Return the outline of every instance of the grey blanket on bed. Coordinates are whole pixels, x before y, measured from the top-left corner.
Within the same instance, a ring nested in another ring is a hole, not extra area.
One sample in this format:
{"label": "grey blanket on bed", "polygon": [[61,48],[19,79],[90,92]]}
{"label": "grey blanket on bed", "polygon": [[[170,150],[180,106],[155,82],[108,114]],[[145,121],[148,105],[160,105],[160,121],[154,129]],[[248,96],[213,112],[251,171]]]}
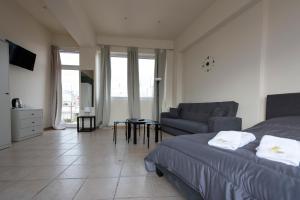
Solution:
{"label": "grey blanket on bed", "polygon": [[207,143],[216,134],[200,134],[180,136],[170,139],[164,141],[145,158],[145,166],[148,171],[155,171],[155,165],[159,164],[178,177],[188,185],[200,193],[205,200],[229,200],[233,199],[242,200],[246,199],[265,200],[295,200],[300,199],[300,167],[295,167],[256,157],[255,153],[255,149],[259,144],[261,137],[266,134],[295,139],[300,141],[300,117],[286,117],[282,118],[275,118],[261,123],[245,131],[256,134],[257,140],[235,151],[226,150],[208,146]]}

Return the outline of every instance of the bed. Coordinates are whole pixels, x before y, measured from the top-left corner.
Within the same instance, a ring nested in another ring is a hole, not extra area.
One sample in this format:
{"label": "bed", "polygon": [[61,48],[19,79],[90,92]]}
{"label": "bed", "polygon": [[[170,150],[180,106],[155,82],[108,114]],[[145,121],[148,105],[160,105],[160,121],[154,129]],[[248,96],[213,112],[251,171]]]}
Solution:
{"label": "bed", "polygon": [[256,135],[257,140],[235,151],[225,150],[212,147],[207,145],[208,140],[215,136],[215,134],[200,134],[179,136],[164,141],[145,158],[145,166],[148,171],[156,171],[159,176],[164,175],[189,200],[200,199],[211,200],[252,199],[256,200],[267,199],[273,200],[278,199],[291,200],[300,199],[300,167],[294,167],[260,158],[255,155],[255,149],[259,144],[261,137],[266,134],[295,139],[300,141],[300,93],[292,94],[269,95],[267,98],[266,115],[266,121],[265,121],[245,130]]}

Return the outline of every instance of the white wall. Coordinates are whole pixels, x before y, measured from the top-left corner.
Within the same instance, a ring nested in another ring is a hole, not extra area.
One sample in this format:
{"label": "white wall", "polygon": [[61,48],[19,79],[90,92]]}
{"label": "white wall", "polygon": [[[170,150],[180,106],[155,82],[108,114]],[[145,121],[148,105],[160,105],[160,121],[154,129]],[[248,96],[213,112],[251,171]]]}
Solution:
{"label": "white wall", "polygon": [[[190,48],[182,52],[177,53],[175,60],[181,60],[181,53],[183,58],[184,63],[177,66],[177,77],[181,70],[183,70],[183,83],[182,96],[184,101],[190,102],[234,100],[240,103],[238,115],[243,117],[244,128],[248,127],[264,119],[266,95],[277,93],[300,92],[300,81],[299,77],[300,71],[300,46],[299,44],[300,26],[297,25],[300,18],[300,2],[297,0],[262,0],[260,1],[253,1],[248,7],[241,11],[229,20],[221,23],[223,25],[213,28],[212,32],[203,37]],[[206,56],[213,56],[216,60],[215,69],[208,73],[202,72],[201,67],[202,60]],[[184,41],[184,33],[180,38],[180,42]],[[184,46],[188,44],[181,44]]]}
{"label": "white wall", "polygon": [[299,24],[300,14],[300,0],[286,0],[284,1],[278,0],[269,1],[269,16],[268,35],[267,42],[266,65],[265,93],[268,94],[274,93],[295,92],[300,92],[300,28]]}
{"label": "white wall", "polygon": [[0,13],[0,37],[8,39],[37,54],[35,66],[33,72],[14,66],[10,66],[10,88],[11,98],[20,97],[25,105],[44,109],[44,127],[50,127],[50,117],[49,110],[50,104],[49,100],[50,94],[50,80],[49,76],[50,72],[50,62],[49,58],[50,54],[50,45],[51,37],[48,31],[34,20],[27,12],[13,1],[1,0]]}
{"label": "white wall", "polygon": [[[111,112],[110,123],[108,124],[113,125],[114,120],[115,121],[121,121],[125,120],[129,118],[128,106],[128,102],[127,98],[112,98],[111,103]],[[153,99],[149,98],[142,98],[140,103],[141,109],[141,118],[146,119],[152,119],[152,111]]]}
{"label": "white wall", "polygon": [[201,13],[199,17],[193,21],[191,25],[185,29],[183,33],[177,38],[175,43],[176,49],[182,51],[194,44],[198,40],[203,37],[204,37],[227,20],[231,18],[239,12],[256,1],[258,0],[221,0],[217,1],[213,1],[209,7]]}
{"label": "white wall", "polygon": [[[219,28],[209,35],[195,44],[189,49],[183,53],[183,98],[184,102],[195,102],[218,101],[234,100],[240,104],[239,109],[238,116],[243,117],[244,127],[248,127],[256,123],[259,115],[259,90],[260,84],[259,80],[260,66],[262,7],[260,2],[228,23]],[[207,56],[213,56],[216,62],[214,68],[209,72],[204,71],[201,66],[202,62]]]}

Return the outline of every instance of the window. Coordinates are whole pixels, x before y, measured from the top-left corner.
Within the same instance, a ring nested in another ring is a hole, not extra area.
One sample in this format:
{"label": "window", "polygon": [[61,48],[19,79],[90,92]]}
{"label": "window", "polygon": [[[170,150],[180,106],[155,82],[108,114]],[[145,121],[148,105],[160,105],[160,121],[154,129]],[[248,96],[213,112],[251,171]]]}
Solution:
{"label": "window", "polygon": [[70,66],[79,66],[79,53],[77,52],[67,52],[61,51],[60,53],[61,65]]}
{"label": "window", "polygon": [[127,90],[127,57],[118,57],[112,56],[111,59],[111,97],[128,97]]}
{"label": "window", "polygon": [[[127,57],[119,56],[111,56],[111,96],[114,97],[128,97],[127,90]],[[155,63],[154,59],[150,58],[140,58],[139,61],[139,75],[140,93],[140,97],[143,98],[152,98],[153,96],[154,84],[154,63]]]}
{"label": "window", "polygon": [[155,61],[154,59],[150,59],[140,58],[139,61],[139,74],[140,92],[140,97],[143,98],[151,98],[153,97],[154,89],[154,73]]}

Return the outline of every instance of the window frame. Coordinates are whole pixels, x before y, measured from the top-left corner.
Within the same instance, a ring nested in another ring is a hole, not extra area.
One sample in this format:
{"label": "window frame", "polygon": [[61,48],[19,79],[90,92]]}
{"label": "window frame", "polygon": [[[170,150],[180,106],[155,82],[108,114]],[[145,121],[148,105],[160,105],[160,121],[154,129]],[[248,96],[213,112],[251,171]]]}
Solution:
{"label": "window frame", "polygon": [[[80,70],[80,52],[76,50],[59,50],[59,56],[61,52],[62,53],[75,53],[79,55],[79,64],[77,65],[65,65],[61,64],[62,69],[67,70],[73,70],[77,69]],[[61,58],[60,59],[61,61]]]}

